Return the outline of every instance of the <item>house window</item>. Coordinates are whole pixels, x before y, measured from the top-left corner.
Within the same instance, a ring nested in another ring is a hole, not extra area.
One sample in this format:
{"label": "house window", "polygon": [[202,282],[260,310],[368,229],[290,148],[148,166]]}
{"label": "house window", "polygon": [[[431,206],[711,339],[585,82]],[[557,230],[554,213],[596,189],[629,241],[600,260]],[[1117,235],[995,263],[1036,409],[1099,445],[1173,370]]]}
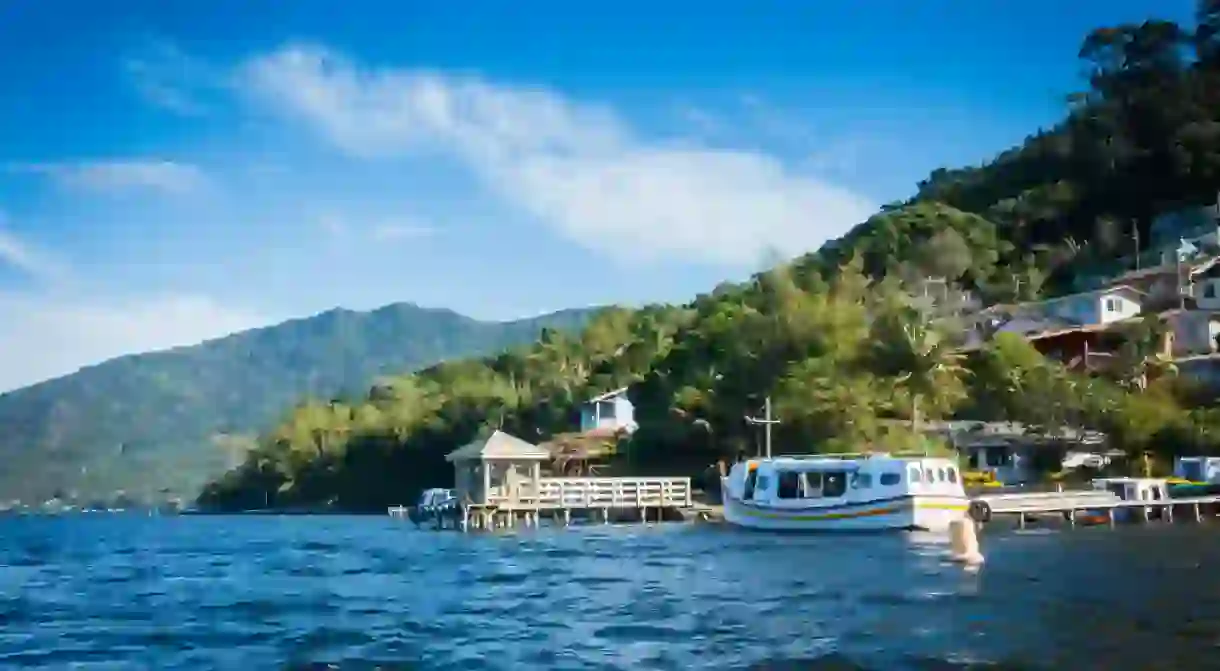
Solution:
{"label": "house window", "polygon": [[1112,298],[1106,298],[1104,302],[1105,311],[1108,313],[1114,313],[1119,312],[1119,303],[1118,299]]}
{"label": "house window", "polygon": [[1008,450],[1004,448],[995,448],[987,450],[985,462],[988,467],[999,467],[1004,465],[1008,460]]}
{"label": "house window", "polygon": [[1205,298],[1212,299],[1216,298],[1216,288],[1214,282],[1209,281],[1204,284],[1202,297]]}

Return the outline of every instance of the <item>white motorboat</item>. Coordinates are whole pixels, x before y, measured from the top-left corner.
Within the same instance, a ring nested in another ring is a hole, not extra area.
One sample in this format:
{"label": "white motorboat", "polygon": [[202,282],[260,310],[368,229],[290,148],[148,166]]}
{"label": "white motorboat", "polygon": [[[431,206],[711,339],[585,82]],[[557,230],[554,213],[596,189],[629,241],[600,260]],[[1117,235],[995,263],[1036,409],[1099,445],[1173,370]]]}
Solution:
{"label": "white motorboat", "polygon": [[953,461],[943,458],[882,453],[850,453],[842,454],[787,456],[753,459],[735,464],[722,482],[725,520],[732,524],[753,529],[796,531],[845,530],[920,530],[946,532],[952,521],[966,517],[969,505],[958,467]]}

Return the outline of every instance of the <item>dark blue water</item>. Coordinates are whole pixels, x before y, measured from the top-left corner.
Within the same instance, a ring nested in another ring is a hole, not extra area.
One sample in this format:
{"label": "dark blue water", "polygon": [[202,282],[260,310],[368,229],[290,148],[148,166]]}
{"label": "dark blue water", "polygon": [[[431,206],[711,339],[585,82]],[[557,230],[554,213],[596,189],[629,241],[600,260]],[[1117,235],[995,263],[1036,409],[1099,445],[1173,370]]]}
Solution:
{"label": "dark blue water", "polygon": [[329,668],[478,669],[1135,669],[1220,669],[1220,527],[1187,525],[985,535],[986,566],[975,575],[944,561],[945,546],[897,536],[775,536],[695,526],[611,527],[491,535],[421,532],[386,518],[153,518],[92,516],[77,518],[0,518],[0,669],[236,669]]}

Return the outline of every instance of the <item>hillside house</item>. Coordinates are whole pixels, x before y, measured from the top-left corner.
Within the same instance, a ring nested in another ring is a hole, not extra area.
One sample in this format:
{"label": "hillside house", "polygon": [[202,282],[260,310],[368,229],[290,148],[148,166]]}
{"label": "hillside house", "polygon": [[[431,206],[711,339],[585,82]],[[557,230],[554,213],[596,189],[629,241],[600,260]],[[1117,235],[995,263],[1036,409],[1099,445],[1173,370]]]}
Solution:
{"label": "hillside house", "polygon": [[1167,340],[1164,346],[1165,353],[1174,357],[1182,357],[1216,353],[1220,348],[1220,312],[1211,310],[1176,309],[1164,312],[1160,315],[1168,327],[1166,336]]}
{"label": "hillside house", "polygon": [[965,470],[989,473],[999,482],[1006,484],[1018,484],[1034,480],[1039,476],[1035,467],[1039,451],[1053,450],[1061,468],[1071,468],[1083,465],[1098,467],[1107,462],[1106,436],[1098,432],[1081,430],[1066,426],[1052,432],[1044,432],[1017,422],[958,421],[928,422],[923,430],[949,441],[963,458]]}
{"label": "hillside house", "polygon": [[1213,258],[1209,262],[1192,269],[1189,280],[1190,284],[1189,291],[1194,303],[1198,308],[1206,310],[1220,310],[1220,262],[1220,258]]}
{"label": "hillside house", "polygon": [[975,315],[966,337],[965,350],[979,348],[991,334],[1006,332],[1021,334],[1032,341],[1056,340],[1046,345],[1079,340],[1075,345],[1068,344],[1073,356],[1083,351],[1084,340],[1073,334],[1096,333],[1104,331],[1114,324],[1140,315],[1144,294],[1134,288],[1123,285],[1041,301],[1010,306],[994,306]]}
{"label": "hillside house", "polygon": [[634,419],[634,406],[627,397],[628,388],[624,387],[607,393],[589,400],[582,405],[580,411],[580,432],[588,432],[598,430],[606,430],[617,432],[633,433],[638,427]]}

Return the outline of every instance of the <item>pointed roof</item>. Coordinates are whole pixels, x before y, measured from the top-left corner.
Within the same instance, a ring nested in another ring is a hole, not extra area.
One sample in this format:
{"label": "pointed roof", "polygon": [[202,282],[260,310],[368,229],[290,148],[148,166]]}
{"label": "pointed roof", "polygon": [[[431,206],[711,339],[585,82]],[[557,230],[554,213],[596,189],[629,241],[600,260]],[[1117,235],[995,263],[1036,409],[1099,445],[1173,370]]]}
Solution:
{"label": "pointed roof", "polygon": [[447,462],[488,459],[513,459],[548,460],[552,457],[547,450],[534,445],[526,441],[498,430],[485,439],[476,440],[448,454],[445,458]]}

